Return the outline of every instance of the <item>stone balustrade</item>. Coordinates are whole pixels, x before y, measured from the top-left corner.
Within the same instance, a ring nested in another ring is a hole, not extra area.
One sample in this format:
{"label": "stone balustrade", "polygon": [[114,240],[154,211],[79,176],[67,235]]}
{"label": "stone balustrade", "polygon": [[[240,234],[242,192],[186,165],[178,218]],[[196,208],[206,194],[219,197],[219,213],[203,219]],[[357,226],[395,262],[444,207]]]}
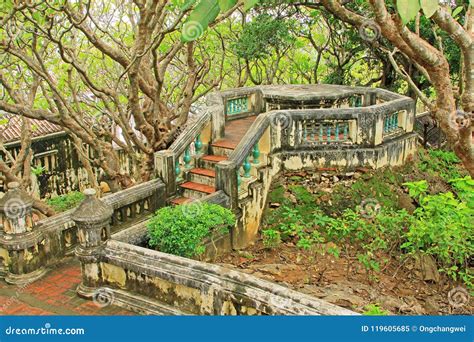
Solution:
{"label": "stone balustrade", "polygon": [[[19,189],[17,183],[13,183],[6,194],[0,201],[0,274],[8,283],[21,284],[32,282],[42,276],[49,267],[59,262],[66,256],[73,252],[78,243],[78,227],[72,217],[75,209],[35,222],[32,215],[33,199],[27,194]],[[111,215],[109,224],[111,232],[119,231],[147,218],[157,209],[165,204],[165,186],[159,178],[107,196],[98,201],[111,209]]]}

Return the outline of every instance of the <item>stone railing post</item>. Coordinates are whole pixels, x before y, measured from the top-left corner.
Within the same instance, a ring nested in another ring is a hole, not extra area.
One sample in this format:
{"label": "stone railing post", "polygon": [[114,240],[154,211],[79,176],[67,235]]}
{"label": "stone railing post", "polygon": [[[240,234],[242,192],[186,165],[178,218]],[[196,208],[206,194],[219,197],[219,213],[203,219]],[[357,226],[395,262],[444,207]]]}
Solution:
{"label": "stone railing post", "polygon": [[3,259],[5,279],[8,283],[17,284],[24,284],[29,283],[39,278],[45,273],[44,262],[43,248],[41,243],[44,238],[41,232],[35,225],[32,209],[34,200],[29,194],[20,189],[20,184],[16,182],[8,183],[8,190],[4,197],[0,199],[0,260]]}
{"label": "stone railing post", "polygon": [[175,194],[176,190],[176,164],[175,158],[177,158],[171,150],[164,150],[155,153],[154,157],[155,161],[154,163],[157,176],[163,181],[166,187],[166,197],[169,197]]}
{"label": "stone railing post", "polygon": [[94,293],[94,288],[98,286],[100,281],[99,264],[103,247],[107,239],[110,238],[110,223],[113,213],[113,209],[108,205],[96,198],[96,191],[93,189],[86,189],[83,193],[87,196],[71,216],[77,227],[79,245],[76,249],[76,255],[81,263],[82,281],[77,290],[78,294],[89,297]]}
{"label": "stone railing post", "polygon": [[229,197],[230,201],[230,208],[234,210],[238,208],[238,178],[237,173],[240,168],[236,168],[235,164],[231,162],[227,161],[222,161],[217,164],[216,169],[216,190],[223,190],[225,194]]}

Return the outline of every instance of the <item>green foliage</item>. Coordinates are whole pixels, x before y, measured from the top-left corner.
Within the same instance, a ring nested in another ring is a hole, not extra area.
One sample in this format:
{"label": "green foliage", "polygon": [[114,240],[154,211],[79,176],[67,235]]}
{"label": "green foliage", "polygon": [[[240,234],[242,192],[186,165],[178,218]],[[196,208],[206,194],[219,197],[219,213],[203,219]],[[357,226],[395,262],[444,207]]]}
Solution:
{"label": "green foliage", "polygon": [[368,174],[362,176],[362,178],[356,181],[349,187],[343,184],[337,185],[331,199],[332,205],[324,208],[324,211],[330,214],[341,214],[341,208],[354,208],[364,200],[369,199],[375,199],[382,207],[396,209],[398,208],[398,197],[395,189],[400,187],[403,180],[399,173],[395,173],[392,169],[387,169],[380,171],[373,175]]}
{"label": "green foliage", "polygon": [[409,195],[413,198],[417,199],[425,195],[427,191],[429,186],[427,181],[425,180],[420,180],[422,181],[404,183],[403,185],[407,187],[409,191]]}
{"label": "green foliage", "polygon": [[269,201],[271,202],[278,203],[282,203],[286,201],[285,192],[285,188],[281,185],[279,185],[273,189],[269,194]]}
{"label": "green foliage", "polygon": [[275,50],[281,50],[295,42],[289,31],[289,26],[287,22],[282,19],[275,18],[268,14],[261,14],[245,26],[243,32],[233,47],[237,56],[245,60],[253,60],[265,58]]}
{"label": "green foliage", "polygon": [[76,207],[84,200],[84,196],[82,192],[72,191],[67,194],[55,197],[47,200],[47,204],[53,208],[57,212],[63,212]]}
{"label": "green foliage", "polygon": [[160,208],[150,220],[147,226],[150,239],[149,246],[155,248],[160,251],[186,257],[193,257],[201,255],[205,251],[204,240],[216,232],[224,232],[228,231],[229,227],[235,225],[235,216],[230,210],[218,205],[202,202],[204,203],[192,203],[179,206]]}
{"label": "green foliage", "polygon": [[281,239],[280,232],[276,230],[272,229],[267,229],[262,231],[263,241],[263,243],[266,248],[274,248],[279,246],[281,242]]}
{"label": "green foliage", "polygon": [[398,0],[397,2],[397,6],[398,12],[404,24],[408,23],[411,20],[416,16],[419,11],[421,7],[420,6],[419,0]]}
{"label": "green foliage", "polygon": [[451,185],[453,186],[456,191],[458,197],[463,201],[467,203],[467,205],[470,209],[474,209],[474,180],[469,176],[465,176],[467,177],[454,179],[450,181]]}
{"label": "green foliage", "polygon": [[301,185],[290,185],[289,188],[291,192],[295,195],[296,199],[300,204],[307,205],[314,204],[315,200],[313,196],[307,189],[307,188]]}
{"label": "green foliage", "polygon": [[39,167],[32,167],[31,170],[34,175],[39,176],[43,174],[46,170],[45,167],[41,166],[37,166]]}
{"label": "green foliage", "polygon": [[419,169],[423,172],[427,172],[431,174],[438,174],[447,181],[451,179],[460,178],[461,176],[459,169],[459,165],[461,162],[457,156],[453,152],[449,151],[439,150],[430,150],[426,153],[425,151],[420,151],[419,155],[420,157]]}
{"label": "green foliage", "polygon": [[[433,256],[440,270],[456,281],[463,281],[469,288],[473,288],[474,276],[469,270],[470,257],[474,254],[474,182],[471,177],[456,178],[449,181],[455,192],[439,193],[435,195],[430,194],[430,184],[425,180],[403,183],[403,177],[391,170],[386,170],[382,173],[377,173],[371,178],[365,175],[348,190],[353,197],[349,203],[354,204],[363,199],[364,195],[384,201],[379,212],[374,215],[363,215],[362,208],[345,209],[332,216],[325,214],[316,204],[317,195],[313,195],[302,185],[291,185],[287,188],[295,196],[297,203],[293,204],[288,201],[281,207],[273,211],[265,220],[268,229],[263,233],[268,246],[273,241],[291,242],[301,249],[331,254],[338,258],[342,252],[356,258],[365,269],[370,278],[377,279],[377,275],[391,258],[425,253]],[[458,160],[451,152],[439,151],[430,151],[421,162],[426,164],[428,170],[431,166],[446,177],[450,174],[458,174],[457,164]],[[419,206],[411,216],[406,210],[396,208],[395,199],[389,194],[395,192],[387,185],[401,186],[402,184],[408,189],[411,197],[417,200]],[[276,193],[281,199],[285,194],[283,187],[278,187]],[[408,174],[412,174],[411,169],[403,170]],[[331,200],[334,207],[335,191]],[[353,246],[349,251],[342,246]]]}
{"label": "green foliage", "polygon": [[380,304],[369,304],[364,307],[363,315],[370,316],[386,316],[390,314],[390,312],[383,309],[378,305]]}
{"label": "green foliage", "polygon": [[[474,253],[474,208],[468,206],[467,203],[455,197],[453,193],[449,192],[435,195],[428,195],[420,198],[420,207],[414,211],[414,220],[404,237],[407,241],[400,247],[411,254],[424,253],[431,255],[436,259],[441,270],[454,280],[462,280],[469,288],[473,288],[474,275],[469,272],[469,259]],[[468,180],[457,183],[460,188],[470,186]]]}

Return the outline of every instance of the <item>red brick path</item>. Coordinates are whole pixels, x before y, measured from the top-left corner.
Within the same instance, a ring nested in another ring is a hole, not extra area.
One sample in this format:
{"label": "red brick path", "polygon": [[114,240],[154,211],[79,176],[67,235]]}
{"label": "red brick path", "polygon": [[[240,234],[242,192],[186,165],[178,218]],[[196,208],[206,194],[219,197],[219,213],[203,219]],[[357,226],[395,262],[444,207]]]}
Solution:
{"label": "red brick path", "polygon": [[75,260],[67,260],[61,265],[54,269],[49,271],[43,278],[33,283],[21,286],[10,285],[0,280],[0,315],[133,315],[134,313],[112,305],[104,307],[100,307],[92,301],[86,300],[77,296],[75,290],[81,280],[80,264]]}

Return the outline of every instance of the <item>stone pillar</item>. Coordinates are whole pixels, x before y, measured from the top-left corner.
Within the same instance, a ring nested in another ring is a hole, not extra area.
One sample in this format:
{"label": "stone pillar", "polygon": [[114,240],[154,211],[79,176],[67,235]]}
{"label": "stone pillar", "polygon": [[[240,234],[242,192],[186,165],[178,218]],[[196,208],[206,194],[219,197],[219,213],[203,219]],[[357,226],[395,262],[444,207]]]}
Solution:
{"label": "stone pillar", "polygon": [[99,265],[105,241],[110,238],[110,223],[113,213],[113,209],[103,202],[96,198],[96,191],[93,189],[88,189],[84,191],[86,197],[71,216],[77,227],[78,241],[79,244],[76,248],[76,255],[81,263],[82,281],[77,290],[78,294],[87,297],[91,297],[95,289],[100,283],[100,278]]}
{"label": "stone pillar", "polygon": [[5,279],[8,283],[15,284],[25,284],[33,281],[41,277],[45,272],[44,266],[46,257],[43,247],[43,234],[34,224],[32,209],[34,200],[29,194],[20,189],[20,184],[16,182],[12,182],[8,184],[8,191],[0,200],[0,259],[3,263],[4,267]]}
{"label": "stone pillar", "polygon": [[162,180],[166,187],[166,194],[168,198],[174,195],[176,191],[176,173],[175,156],[172,150],[164,150],[155,153],[154,157],[154,161],[156,173],[158,177]]}

